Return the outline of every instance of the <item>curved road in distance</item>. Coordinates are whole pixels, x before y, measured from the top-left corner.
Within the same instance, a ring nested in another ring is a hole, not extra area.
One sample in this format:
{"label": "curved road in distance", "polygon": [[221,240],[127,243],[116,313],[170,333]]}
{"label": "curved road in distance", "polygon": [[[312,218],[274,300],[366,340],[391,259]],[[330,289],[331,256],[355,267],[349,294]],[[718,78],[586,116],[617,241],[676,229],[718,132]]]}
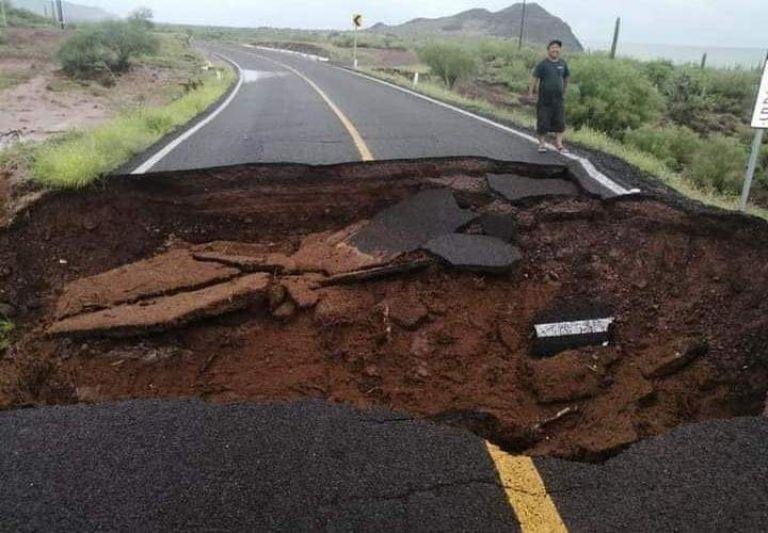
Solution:
{"label": "curved road in distance", "polygon": [[[139,162],[151,161],[149,165],[135,166],[142,172],[193,169],[253,162],[327,164],[365,160],[407,159],[433,157],[477,156],[503,160],[572,165],[572,160],[552,151],[546,154],[537,153],[535,144],[529,140],[482,121],[335,66],[283,52],[236,46],[209,46],[211,50],[235,62],[241,69],[243,82],[229,103],[211,120],[161,158],[153,157],[157,151],[138,157]],[[635,192],[615,178],[601,176],[598,180],[609,179],[608,195]]]}

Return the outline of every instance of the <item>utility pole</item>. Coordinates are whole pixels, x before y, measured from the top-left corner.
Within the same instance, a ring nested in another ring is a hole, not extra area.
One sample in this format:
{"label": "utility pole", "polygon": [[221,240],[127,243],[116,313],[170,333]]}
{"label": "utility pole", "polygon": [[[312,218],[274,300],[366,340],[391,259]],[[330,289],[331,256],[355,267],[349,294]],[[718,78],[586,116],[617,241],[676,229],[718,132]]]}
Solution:
{"label": "utility pole", "polygon": [[62,30],[65,26],[64,20],[64,16],[63,9],[62,0],[56,0],[58,17],[58,21]]}
{"label": "utility pole", "polygon": [[705,70],[708,57],[708,56],[707,52],[704,52],[701,62],[701,70]]}
{"label": "utility pole", "polygon": [[526,0],[523,0],[522,12],[519,37],[518,48],[521,49],[523,42],[525,25],[526,13]]}
{"label": "utility pole", "polygon": [[620,31],[621,22],[621,18],[617,16],[612,44],[610,55],[610,59],[615,59],[617,51]]}

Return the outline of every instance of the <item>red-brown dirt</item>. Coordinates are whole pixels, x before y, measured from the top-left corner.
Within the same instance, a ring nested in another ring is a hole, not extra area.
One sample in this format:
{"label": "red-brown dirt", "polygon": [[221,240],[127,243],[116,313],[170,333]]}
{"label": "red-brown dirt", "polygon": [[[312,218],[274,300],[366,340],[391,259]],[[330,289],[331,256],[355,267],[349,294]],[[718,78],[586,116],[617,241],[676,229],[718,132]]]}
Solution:
{"label": "red-brown dirt", "polygon": [[[514,213],[523,265],[509,274],[485,275],[454,270],[440,263],[398,276],[324,288],[321,274],[277,273],[273,279],[286,287],[239,311],[128,339],[49,337],[44,332],[56,319],[56,306],[68,283],[173,250],[206,251],[234,255],[293,254],[309,234],[342,230],[423,189],[440,186],[434,179],[516,171],[541,177],[561,173],[563,169],[519,167],[479,159],[314,167],[264,165],[116,179],[84,192],[54,194],[34,205],[0,236],[1,299],[18,308],[16,341],[0,363],[1,402],[8,405],[194,396],[218,402],[269,402],[314,397],[363,407],[377,405],[467,427],[510,450],[597,461],[642,438],[663,433],[682,423],[760,413],[768,383],[768,228],[763,222],[740,216],[682,210],[655,199],[635,198],[607,201],[586,197],[546,198],[512,206],[478,191],[455,192],[462,207]],[[534,319],[541,311],[586,301],[608,302],[617,320],[611,344],[568,351],[545,360],[530,357]]]}

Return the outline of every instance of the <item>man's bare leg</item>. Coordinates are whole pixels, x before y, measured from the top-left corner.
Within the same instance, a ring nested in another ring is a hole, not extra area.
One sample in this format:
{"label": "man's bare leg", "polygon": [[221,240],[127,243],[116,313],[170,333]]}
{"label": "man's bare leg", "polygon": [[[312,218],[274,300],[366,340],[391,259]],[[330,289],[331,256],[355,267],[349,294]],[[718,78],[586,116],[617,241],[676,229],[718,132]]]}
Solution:
{"label": "man's bare leg", "polygon": [[556,141],[555,145],[558,150],[563,150],[564,148],[563,142],[564,132],[557,132],[555,138],[556,136]]}
{"label": "man's bare leg", "polygon": [[547,151],[546,150],[546,135],[538,134],[540,135],[537,135],[539,143],[539,147],[538,148],[539,152]]}

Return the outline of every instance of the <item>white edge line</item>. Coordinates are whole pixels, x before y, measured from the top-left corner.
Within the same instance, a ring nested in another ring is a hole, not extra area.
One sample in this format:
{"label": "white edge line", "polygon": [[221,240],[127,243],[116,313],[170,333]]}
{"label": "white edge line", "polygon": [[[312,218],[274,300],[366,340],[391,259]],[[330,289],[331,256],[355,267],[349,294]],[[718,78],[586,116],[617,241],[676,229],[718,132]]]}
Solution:
{"label": "white edge line", "polygon": [[536,335],[540,338],[581,335],[600,333],[604,333],[608,331],[610,325],[614,322],[615,318],[606,318],[602,319],[597,319],[567,322],[543,324],[535,325]]}
{"label": "white edge line", "polygon": [[235,87],[227,98],[217,109],[210,113],[207,117],[188,129],[183,133],[171,141],[143,163],[134,169],[130,174],[143,174],[147,172],[178,146],[210,122],[229,105],[238,93],[243,83],[243,73],[241,68],[236,62],[221,54],[216,53],[215,55],[230,63],[237,69],[238,81]]}
{"label": "white edge line", "polygon": [[[334,68],[373,81],[380,83],[400,91],[417,97],[466,116],[470,117],[504,131],[534,143],[538,144],[536,137],[501,124],[481,116],[422,94],[397,85],[359,72],[355,72],[346,68],[330,65]],[[596,169],[590,160],[570,153],[563,153],[561,155],[580,164],[584,170],[589,176],[605,188],[619,196],[631,194],[640,193],[641,189],[634,189],[628,190],[612,180],[607,176]]]}

